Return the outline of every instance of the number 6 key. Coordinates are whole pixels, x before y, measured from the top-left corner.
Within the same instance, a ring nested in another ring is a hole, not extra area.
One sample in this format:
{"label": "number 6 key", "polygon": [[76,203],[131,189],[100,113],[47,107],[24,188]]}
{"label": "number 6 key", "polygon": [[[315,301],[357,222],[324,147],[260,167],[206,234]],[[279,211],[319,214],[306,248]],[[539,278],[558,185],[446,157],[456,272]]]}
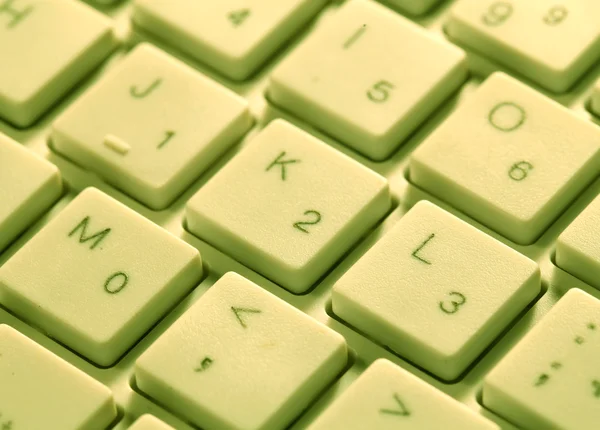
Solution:
{"label": "number 6 key", "polygon": [[495,73],[439,127],[435,130],[413,154],[410,163],[410,178],[417,185],[440,197],[485,225],[517,243],[529,244],[536,240],[569,203],[598,173],[600,166],[600,131],[597,126],[576,116],[567,109],[502,73]]}

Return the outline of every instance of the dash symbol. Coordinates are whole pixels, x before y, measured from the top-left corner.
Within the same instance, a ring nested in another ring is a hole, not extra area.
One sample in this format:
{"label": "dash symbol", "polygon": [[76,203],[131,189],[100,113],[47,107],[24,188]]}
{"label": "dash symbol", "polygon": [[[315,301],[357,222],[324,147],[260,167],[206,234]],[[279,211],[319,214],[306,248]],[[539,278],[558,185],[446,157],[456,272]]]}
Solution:
{"label": "dash symbol", "polygon": [[120,155],[125,155],[129,152],[131,148],[129,144],[123,140],[111,134],[107,134],[104,139],[103,144],[107,147]]}

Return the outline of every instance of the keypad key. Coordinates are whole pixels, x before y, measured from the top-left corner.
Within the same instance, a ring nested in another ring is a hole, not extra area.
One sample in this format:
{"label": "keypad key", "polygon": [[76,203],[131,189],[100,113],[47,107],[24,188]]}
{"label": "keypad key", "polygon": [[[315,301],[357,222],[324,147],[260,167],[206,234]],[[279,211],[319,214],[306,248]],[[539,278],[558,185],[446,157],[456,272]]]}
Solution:
{"label": "keypad key", "polygon": [[0,300],[3,305],[34,324],[53,337],[103,367],[111,365],[122,355],[169,309],[198,282],[202,272],[202,263],[197,250],[125,206],[97,190],[89,188],[80,193],[59,215],[50,222],[0,268]]}
{"label": "keypad key", "polygon": [[393,363],[384,359],[380,359],[375,362],[321,414],[307,430],[362,430],[366,429],[393,430],[399,429],[408,430],[443,429],[450,430],[501,430],[497,425],[471,411],[464,405]]}
{"label": "keypad key", "polygon": [[568,90],[581,75],[600,58],[600,28],[597,17],[600,16],[600,3],[595,0],[572,0],[560,2],[553,0],[459,0],[451,10],[447,30],[448,34],[460,43],[472,48],[513,69],[553,92],[562,92]]}
{"label": "keypad key", "polygon": [[595,115],[600,116],[600,79],[598,79],[595,84],[593,90],[592,96],[590,102],[590,107],[592,111]]}
{"label": "keypad key", "polygon": [[555,259],[558,266],[595,287],[600,289],[600,280],[597,275],[600,270],[600,197],[596,197],[583,211],[559,236],[556,245]]}
{"label": "keypad key", "polygon": [[387,180],[308,134],[282,120],[276,120],[271,123],[241,152],[222,169],[187,203],[187,226],[192,233],[221,248],[232,256],[292,291],[298,293],[304,292],[386,213],[391,204]]}
{"label": "keypad key", "polygon": [[299,31],[327,2],[326,0],[252,0],[248,1],[230,0],[208,1],[186,0],[135,0],[134,5],[133,19],[135,23],[181,50],[206,63],[232,79],[240,80],[248,78],[255,71],[287,40]]}
{"label": "keypad key", "polygon": [[409,177],[415,184],[438,196],[493,230],[520,244],[529,244],[536,240],[551,223],[564,209],[597,175],[600,167],[600,129],[590,122],[577,116],[567,109],[507,75],[495,73],[480,86],[477,91],[464,101],[442,125],[432,132],[411,157]]}
{"label": "keypad key", "polygon": [[397,353],[445,380],[455,380],[539,293],[541,288],[539,267],[535,262],[427,201],[421,201],[414,206],[397,224],[336,282],[333,288],[332,303],[334,313],[358,329],[389,347]]}
{"label": "keypad key", "polygon": [[573,289],[566,293],[541,321],[519,342],[485,378],[483,389],[483,403],[494,412],[513,422],[521,428],[532,429],[565,429],[596,430],[600,421],[600,375],[597,364],[600,353],[600,301],[578,289]]}
{"label": "keypad key", "polygon": [[62,192],[62,182],[59,170],[52,164],[30,152],[25,148],[5,135],[0,133],[0,252],[27,227],[40,216],[58,199]]}
{"label": "keypad key", "polygon": [[391,5],[409,13],[415,15],[420,15],[430,10],[434,5],[439,4],[442,0],[382,0],[383,2]]}
{"label": "keypad key", "polygon": [[[79,1],[49,0],[0,0],[0,56],[3,60],[4,66],[0,68],[0,116],[18,126],[26,127],[32,123],[72,87],[98,65],[114,47],[115,43],[110,20]],[[68,22],[68,32],[64,24]]]}
{"label": "keypad key", "polygon": [[467,72],[464,52],[383,6],[372,1],[356,0],[344,4],[329,20],[324,20],[307,39],[278,66],[271,76],[268,93],[271,100],[369,157],[378,160],[388,157],[411,132],[453,92],[457,89],[466,78]]}
{"label": "keypad key", "polygon": [[111,391],[106,387],[89,376],[31,340],[8,325],[0,324],[0,430],[69,429],[105,429],[117,417],[117,411]]}
{"label": "keypad key", "polygon": [[169,204],[219,156],[245,133],[252,124],[247,102],[240,97],[151,45],[143,44],[135,49],[116,69],[68,109],[54,124],[52,138],[55,148],[83,166],[96,171],[109,181],[154,209],[163,209]]}
{"label": "keypad key", "polygon": [[175,429],[152,415],[146,414],[136,420],[129,428],[129,430],[175,430]]}
{"label": "keypad key", "polygon": [[342,336],[237,274],[229,272],[218,281],[137,360],[135,371],[136,382],[141,390],[200,427],[214,429],[242,429],[249,430],[285,428],[336,376],[345,366],[347,359],[346,344]]}

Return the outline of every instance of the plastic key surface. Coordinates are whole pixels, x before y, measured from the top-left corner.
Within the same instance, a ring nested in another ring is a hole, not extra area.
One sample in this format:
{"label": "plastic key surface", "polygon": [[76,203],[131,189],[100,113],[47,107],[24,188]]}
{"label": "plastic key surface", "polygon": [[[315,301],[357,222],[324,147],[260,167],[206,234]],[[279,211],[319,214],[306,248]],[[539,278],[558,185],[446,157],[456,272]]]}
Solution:
{"label": "plastic key surface", "polygon": [[18,126],[26,127],[32,123],[72,87],[102,61],[113,48],[115,44],[110,20],[79,1],[49,0],[0,0],[0,57],[5,65],[0,68],[0,116]]}
{"label": "plastic key surface", "polygon": [[192,233],[207,240],[284,287],[296,293],[304,292],[386,213],[392,203],[386,179],[281,119],[271,123],[241,152],[236,156],[190,199],[187,206],[187,225]]}
{"label": "plastic key surface", "polygon": [[326,4],[327,0],[252,0],[248,1],[232,0],[206,1],[188,0],[135,0],[133,20],[136,24],[170,43],[175,47],[206,63],[231,78],[239,80],[247,78],[254,72],[287,40],[297,32]]}
{"label": "plastic key surface", "polygon": [[202,428],[259,430],[285,428],[342,370],[347,360],[346,344],[342,336],[237,274],[228,272],[219,280],[170,327],[136,362],[136,381],[141,390]]}
{"label": "plastic key surface", "polygon": [[332,298],[333,310],[335,314],[409,360],[446,380],[452,380],[458,377],[535,297],[540,291],[540,270],[535,262],[427,201],[420,201],[399,222],[334,284]]}
{"label": "plastic key surface", "polygon": [[56,149],[86,167],[96,171],[109,181],[154,209],[163,209],[170,203],[218,157],[245,133],[252,124],[247,102],[240,97],[151,45],[143,44],[137,47],[115,70],[69,108],[53,125],[52,139]]}
{"label": "plastic key surface", "polygon": [[451,10],[447,30],[451,37],[468,46],[515,70],[554,92],[562,92],[568,90],[581,75],[600,58],[600,27],[597,20],[600,15],[600,3],[595,0],[572,0],[566,1],[540,0],[459,0]]}
{"label": "plastic key surface", "polygon": [[58,199],[62,191],[62,182],[59,170],[52,164],[30,152],[25,148],[5,135],[0,134],[0,252],[4,248]]}
{"label": "plastic key surface", "polygon": [[65,430],[94,430],[107,428],[117,415],[117,411],[111,390],[9,326],[0,324],[0,430],[46,430],[50,428]]}
{"label": "plastic key surface", "polygon": [[600,377],[596,360],[600,354],[600,301],[578,289],[569,290],[540,322],[518,343],[486,377],[483,386],[483,401],[486,407],[524,429],[559,429],[596,430],[600,421]]}
{"label": "plastic key surface", "polygon": [[80,193],[59,215],[50,222],[0,268],[0,303],[41,328],[51,336],[98,364],[107,366],[113,363],[169,309],[198,282],[202,273],[202,263],[197,250],[115,200],[95,189],[89,188]]}
{"label": "plastic key surface", "polygon": [[152,415],[146,414],[136,420],[129,428],[129,430],[175,430],[175,429]]}
{"label": "plastic key surface", "polygon": [[268,93],[272,101],[304,119],[369,157],[378,161],[388,157],[409,134],[453,92],[466,80],[467,72],[464,52],[443,40],[431,35],[420,27],[374,1],[356,0],[346,3],[327,20],[323,21],[308,38],[277,67],[271,76]]}
{"label": "plastic key surface", "polygon": [[596,197],[583,211],[559,236],[556,245],[555,259],[558,266],[593,286],[600,289],[600,279],[597,277],[600,272],[600,197]]}
{"label": "plastic key surface", "polygon": [[321,414],[307,430],[363,430],[367,429],[388,430],[423,430],[434,429],[457,430],[501,430],[497,425],[469,410],[466,406],[389,361],[384,359],[379,359],[372,364],[354,383],[341,394],[325,412]]}
{"label": "plastic key surface", "polygon": [[587,186],[600,170],[600,128],[503,73],[494,73],[440,126],[413,152],[410,162],[410,179],[417,185],[426,189],[495,231],[520,244],[529,244],[536,240],[549,225],[582,190]]}

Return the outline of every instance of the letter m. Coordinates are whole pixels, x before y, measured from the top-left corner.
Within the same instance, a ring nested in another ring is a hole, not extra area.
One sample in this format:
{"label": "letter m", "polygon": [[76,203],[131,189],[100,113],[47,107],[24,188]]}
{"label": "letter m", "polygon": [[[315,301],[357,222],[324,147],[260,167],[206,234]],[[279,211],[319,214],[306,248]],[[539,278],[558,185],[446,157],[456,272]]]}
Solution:
{"label": "letter m", "polygon": [[85,243],[89,241],[93,241],[89,249],[95,249],[105,237],[110,233],[111,229],[107,228],[103,230],[88,236],[87,233],[90,217],[86,216],[68,235],[69,238],[74,235],[77,231],[81,230],[79,234],[79,243]]}

